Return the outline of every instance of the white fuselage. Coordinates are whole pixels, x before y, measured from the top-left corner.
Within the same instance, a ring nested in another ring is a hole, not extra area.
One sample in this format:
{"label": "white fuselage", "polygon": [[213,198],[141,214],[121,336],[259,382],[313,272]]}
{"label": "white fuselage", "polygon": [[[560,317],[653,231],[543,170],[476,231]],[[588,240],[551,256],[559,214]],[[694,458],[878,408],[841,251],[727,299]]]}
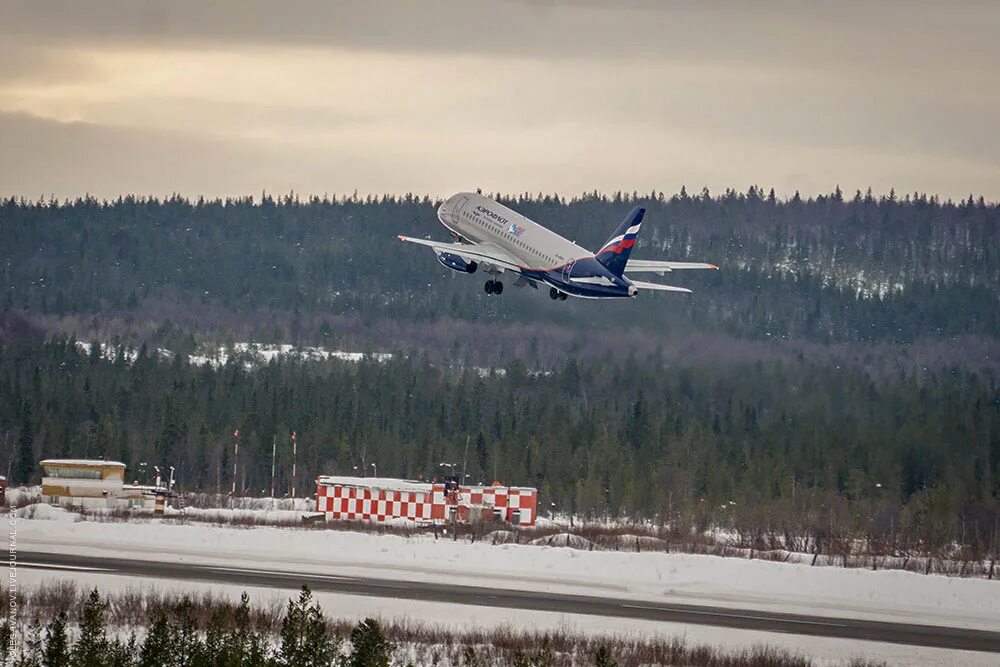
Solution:
{"label": "white fuselage", "polygon": [[459,193],[446,200],[438,209],[438,217],[442,224],[459,236],[474,243],[491,243],[518,260],[526,268],[543,271],[562,266],[576,259],[593,256],[592,253],[524,216],[482,195],[474,193]]}

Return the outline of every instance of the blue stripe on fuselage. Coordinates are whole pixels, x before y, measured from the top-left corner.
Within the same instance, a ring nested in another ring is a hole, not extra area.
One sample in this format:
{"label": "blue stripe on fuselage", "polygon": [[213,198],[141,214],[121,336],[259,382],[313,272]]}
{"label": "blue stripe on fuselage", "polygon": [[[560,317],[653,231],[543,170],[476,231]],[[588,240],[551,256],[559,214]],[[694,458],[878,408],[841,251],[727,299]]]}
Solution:
{"label": "blue stripe on fuselage", "polygon": [[[602,264],[592,257],[578,259],[559,267],[545,270],[521,268],[520,272],[528,278],[552,286],[561,291],[574,296],[596,298],[629,297],[628,289],[631,284],[627,279],[615,275],[606,269]],[[601,284],[574,281],[573,278],[605,278],[609,283]],[[567,276],[567,266],[570,271]]]}

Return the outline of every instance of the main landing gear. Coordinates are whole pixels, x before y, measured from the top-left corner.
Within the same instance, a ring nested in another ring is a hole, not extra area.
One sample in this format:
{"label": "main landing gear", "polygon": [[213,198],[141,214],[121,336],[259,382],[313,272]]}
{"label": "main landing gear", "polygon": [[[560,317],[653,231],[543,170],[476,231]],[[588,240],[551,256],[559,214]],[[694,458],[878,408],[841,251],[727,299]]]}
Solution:
{"label": "main landing gear", "polygon": [[498,295],[502,294],[504,286],[502,282],[498,280],[491,280],[486,281],[484,286],[484,290],[487,295],[491,295],[494,294]]}
{"label": "main landing gear", "polygon": [[553,287],[551,287],[550,290],[549,295],[552,300],[565,300],[569,297],[567,294],[560,291]]}

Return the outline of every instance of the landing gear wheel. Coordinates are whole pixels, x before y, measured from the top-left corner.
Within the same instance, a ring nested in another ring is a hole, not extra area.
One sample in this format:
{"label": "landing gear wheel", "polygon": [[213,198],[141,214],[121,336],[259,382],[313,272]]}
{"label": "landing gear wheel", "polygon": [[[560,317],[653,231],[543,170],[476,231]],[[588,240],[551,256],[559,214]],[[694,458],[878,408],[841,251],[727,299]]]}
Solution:
{"label": "landing gear wheel", "polygon": [[492,280],[487,280],[484,285],[484,290],[487,295],[490,295],[494,293],[494,285]]}
{"label": "landing gear wheel", "polygon": [[560,293],[556,288],[552,287],[551,286],[549,294],[551,300],[558,300],[560,297]]}
{"label": "landing gear wheel", "polygon": [[567,300],[568,296],[566,293],[559,292],[559,299],[563,301]]}
{"label": "landing gear wheel", "polygon": [[494,285],[493,288],[494,294],[499,295],[503,293],[504,285],[501,281],[497,280],[498,281],[494,281]]}

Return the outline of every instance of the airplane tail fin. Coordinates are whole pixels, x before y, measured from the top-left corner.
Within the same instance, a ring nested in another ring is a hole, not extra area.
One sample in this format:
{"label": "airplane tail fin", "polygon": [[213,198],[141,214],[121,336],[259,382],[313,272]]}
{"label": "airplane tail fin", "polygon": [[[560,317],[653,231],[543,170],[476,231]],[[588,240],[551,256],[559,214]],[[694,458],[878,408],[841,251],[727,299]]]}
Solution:
{"label": "airplane tail fin", "polygon": [[595,258],[606,268],[615,275],[622,276],[633,246],[637,237],[645,211],[643,207],[635,207],[625,218],[612,236],[596,254]]}

